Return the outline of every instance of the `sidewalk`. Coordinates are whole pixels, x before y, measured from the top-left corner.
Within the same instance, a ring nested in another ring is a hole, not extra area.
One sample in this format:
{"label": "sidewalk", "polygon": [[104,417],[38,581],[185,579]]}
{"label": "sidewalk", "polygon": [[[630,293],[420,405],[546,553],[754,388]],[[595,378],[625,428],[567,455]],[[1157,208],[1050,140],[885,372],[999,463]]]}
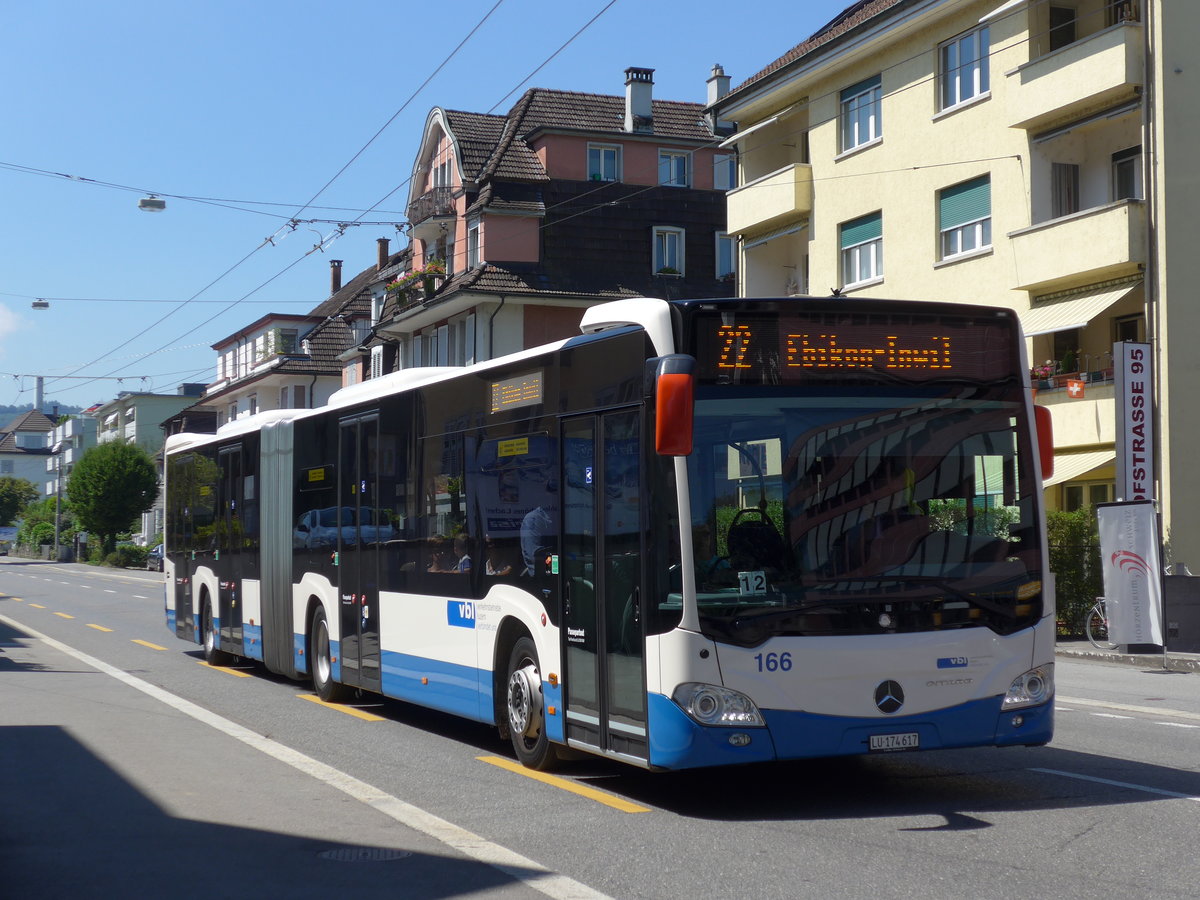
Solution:
{"label": "sidewalk", "polygon": [[[1142,653],[1134,654],[1123,653],[1118,650],[1107,651],[1096,648],[1088,640],[1060,640],[1056,645],[1056,656],[1066,658],[1082,659],[1135,666],[1146,669],[1164,669],[1164,659],[1162,652],[1151,654]],[[1172,671],[1185,672],[1200,672],[1200,653],[1181,653],[1168,651],[1166,655],[1166,668]]]}

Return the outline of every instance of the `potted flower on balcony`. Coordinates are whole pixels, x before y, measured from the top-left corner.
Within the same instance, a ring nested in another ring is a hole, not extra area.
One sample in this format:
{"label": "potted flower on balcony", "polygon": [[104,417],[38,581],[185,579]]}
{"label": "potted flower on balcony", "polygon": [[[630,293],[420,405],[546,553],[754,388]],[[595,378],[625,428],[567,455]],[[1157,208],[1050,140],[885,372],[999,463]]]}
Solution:
{"label": "potted flower on balcony", "polygon": [[386,285],[386,291],[391,292],[411,293],[421,287],[426,297],[430,297],[440,286],[446,275],[446,268],[442,261],[435,259],[431,259],[424,266],[415,268]]}
{"label": "potted flower on balcony", "polygon": [[664,266],[657,270],[656,274],[660,276],[681,277],[682,273],[676,268],[669,266]]}

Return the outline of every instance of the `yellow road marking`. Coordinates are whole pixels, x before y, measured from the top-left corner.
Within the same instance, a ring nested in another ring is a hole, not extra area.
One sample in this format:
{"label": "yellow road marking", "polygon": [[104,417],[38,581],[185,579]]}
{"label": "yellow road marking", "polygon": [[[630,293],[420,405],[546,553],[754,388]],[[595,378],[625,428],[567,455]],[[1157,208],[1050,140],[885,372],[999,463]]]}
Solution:
{"label": "yellow road marking", "polygon": [[132,642],[159,651],[165,651],[166,648],[152,643],[150,642],[138,639],[132,639]]}
{"label": "yellow road marking", "polygon": [[576,794],[627,813],[639,813],[650,812],[651,809],[625,800],[616,796],[548,774],[529,769],[514,761],[494,756],[480,756],[478,760]]}
{"label": "yellow road marking", "polygon": [[202,660],[198,664],[214,670],[224,672],[239,677],[251,677],[251,673],[240,671],[229,667],[212,665]]}
{"label": "yellow road marking", "polygon": [[383,717],[378,716],[343,704],[334,704],[323,701],[315,695],[311,694],[300,694],[299,697],[319,705],[360,719],[366,721],[384,721]]}
{"label": "yellow road marking", "polygon": [[87,627],[95,629],[104,632],[112,632],[112,629],[96,624],[88,624]]}
{"label": "yellow road marking", "polygon": [[31,603],[30,606],[34,608],[44,609],[47,608],[43,605],[35,603]]}
{"label": "yellow road marking", "polygon": [[67,619],[73,619],[76,618],[72,615],[61,612],[54,612],[54,615]]}

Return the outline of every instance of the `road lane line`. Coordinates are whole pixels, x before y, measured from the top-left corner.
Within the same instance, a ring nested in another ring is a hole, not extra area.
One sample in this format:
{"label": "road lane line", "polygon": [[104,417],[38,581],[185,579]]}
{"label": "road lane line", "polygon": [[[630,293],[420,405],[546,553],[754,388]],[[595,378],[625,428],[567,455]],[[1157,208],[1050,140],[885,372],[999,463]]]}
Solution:
{"label": "road lane line", "polygon": [[47,608],[43,605],[36,603],[30,603],[30,606],[34,608],[42,609],[46,609]]}
{"label": "road lane line", "polygon": [[1030,768],[1029,771],[1060,776],[1085,781],[1134,790],[1152,794],[1193,801],[1200,802],[1200,796],[1165,790],[1137,784],[1107,779],[1059,770],[1042,768]]}
{"label": "road lane line", "polygon": [[1191,729],[1195,729],[1200,728],[1200,725],[1172,722],[1166,722],[1158,721],[1153,724],[1164,726]]}
{"label": "road lane line", "polygon": [[207,725],[369,806],[405,826],[425,834],[465,856],[492,866],[515,880],[555,900],[612,900],[608,896],[568,877],[556,873],[543,865],[382,791],[375,787],[169,692],[49,637],[1,614],[0,621],[160,701],[179,712]]}
{"label": "road lane line", "polygon": [[139,639],[132,639],[132,642],[158,651],[166,651],[167,648],[150,642]]}
{"label": "road lane line", "polygon": [[247,678],[252,677],[250,673],[237,670],[229,667],[213,665],[205,661],[201,660],[197,663],[211,669],[239,677]]}
{"label": "road lane line", "polygon": [[315,695],[311,694],[299,694],[300,698],[316,704],[360,719],[364,721],[384,721],[384,718],[347,705],[330,703],[323,701]]}
{"label": "road lane line", "polygon": [[572,782],[566,779],[529,769],[514,761],[494,756],[479,756],[478,760],[584,797],[627,813],[639,813],[650,812],[652,809],[632,803],[614,795]]}
{"label": "road lane line", "polygon": [[1090,714],[1094,717],[1098,717],[1114,719],[1128,720],[1132,720],[1133,716],[1118,715],[1120,714],[1104,713],[1094,712]]}
{"label": "road lane line", "polygon": [[61,617],[65,619],[72,619],[76,618],[72,615],[61,612],[57,612],[52,613],[56,616]]}
{"label": "road lane line", "polygon": [[1058,696],[1057,700],[1071,704],[1148,714],[1156,716],[1167,716],[1200,722],[1200,713],[1196,713],[1159,707],[1149,707],[1078,698]]}
{"label": "road lane line", "polygon": [[88,624],[87,627],[92,628],[98,630],[102,632],[110,633],[113,629],[109,628],[96,624]]}

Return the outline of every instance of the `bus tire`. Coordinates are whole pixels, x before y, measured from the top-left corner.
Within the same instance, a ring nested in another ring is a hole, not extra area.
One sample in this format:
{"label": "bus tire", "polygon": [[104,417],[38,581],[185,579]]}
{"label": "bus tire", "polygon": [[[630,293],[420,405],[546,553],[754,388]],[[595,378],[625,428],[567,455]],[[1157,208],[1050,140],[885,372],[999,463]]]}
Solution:
{"label": "bus tire", "polygon": [[529,636],[522,636],[515,643],[509,657],[505,690],[507,723],[511,741],[518,760],[528,768],[543,771],[553,767],[558,758],[555,748],[546,735],[544,705],[539,664],[535,644]]}
{"label": "bus tire", "polygon": [[201,617],[201,627],[203,651],[205,662],[212,666],[227,666],[235,661],[235,657],[228,653],[219,649],[219,638],[215,628],[210,601],[206,596],[203,602]]}
{"label": "bus tire", "polygon": [[317,607],[312,619],[310,654],[310,668],[314,691],[320,700],[331,703],[342,702],[349,698],[349,688],[333,680],[332,673],[332,660],[328,625],[323,607]]}

